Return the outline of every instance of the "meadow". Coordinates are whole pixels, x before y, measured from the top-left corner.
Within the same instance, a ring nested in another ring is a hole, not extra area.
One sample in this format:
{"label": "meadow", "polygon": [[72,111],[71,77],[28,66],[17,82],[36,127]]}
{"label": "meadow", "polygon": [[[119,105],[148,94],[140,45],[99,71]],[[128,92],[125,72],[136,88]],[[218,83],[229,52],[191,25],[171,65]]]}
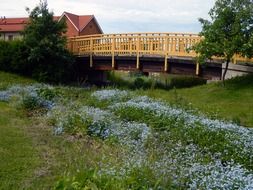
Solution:
{"label": "meadow", "polygon": [[130,90],[126,89],[89,87],[85,88],[47,85],[6,73],[0,73],[0,106],[1,110],[0,123],[1,130],[0,137],[0,159],[5,161],[0,167],[0,189],[111,189],[253,189],[253,135],[252,122],[253,93],[252,76],[240,77],[227,82],[226,87],[222,87],[220,83],[209,84],[191,88],[165,90],[153,89],[142,89]]}

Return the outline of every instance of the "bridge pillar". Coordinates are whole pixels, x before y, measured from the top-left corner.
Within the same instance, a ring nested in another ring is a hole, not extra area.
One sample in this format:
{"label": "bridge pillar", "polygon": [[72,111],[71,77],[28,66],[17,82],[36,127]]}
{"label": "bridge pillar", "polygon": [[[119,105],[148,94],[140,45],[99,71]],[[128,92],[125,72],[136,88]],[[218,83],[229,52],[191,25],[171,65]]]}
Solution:
{"label": "bridge pillar", "polygon": [[198,62],[196,64],[196,75],[199,76],[200,74],[200,66]]}
{"label": "bridge pillar", "polygon": [[140,69],[140,60],[139,53],[137,53],[136,64],[136,69]]}
{"label": "bridge pillar", "polygon": [[168,55],[166,53],[165,57],[164,70],[164,72],[167,72],[168,70]]}

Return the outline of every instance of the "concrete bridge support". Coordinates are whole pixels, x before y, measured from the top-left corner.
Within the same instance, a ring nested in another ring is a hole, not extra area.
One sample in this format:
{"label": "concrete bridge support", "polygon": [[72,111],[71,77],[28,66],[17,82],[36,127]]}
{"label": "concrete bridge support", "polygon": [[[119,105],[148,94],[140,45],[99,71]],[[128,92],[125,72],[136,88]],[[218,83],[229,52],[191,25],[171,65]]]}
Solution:
{"label": "concrete bridge support", "polygon": [[[253,74],[253,65],[251,64],[244,64],[242,65],[238,64],[234,64],[230,63],[228,67],[228,70],[226,74],[225,79],[229,79],[237,76],[241,76],[247,74]],[[225,70],[225,62],[222,66],[222,76]]]}

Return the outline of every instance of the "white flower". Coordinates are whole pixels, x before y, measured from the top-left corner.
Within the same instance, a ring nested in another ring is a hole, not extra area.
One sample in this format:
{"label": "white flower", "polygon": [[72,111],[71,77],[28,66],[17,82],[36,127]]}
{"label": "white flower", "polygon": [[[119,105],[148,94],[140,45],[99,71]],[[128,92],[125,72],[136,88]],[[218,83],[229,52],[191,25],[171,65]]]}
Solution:
{"label": "white flower", "polygon": [[101,101],[106,100],[115,101],[119,101],[124,98],[128,97],[130,95],[128,91],[121,91],[116,89],[114,90],[104,90],[96,91],[90,95]]}

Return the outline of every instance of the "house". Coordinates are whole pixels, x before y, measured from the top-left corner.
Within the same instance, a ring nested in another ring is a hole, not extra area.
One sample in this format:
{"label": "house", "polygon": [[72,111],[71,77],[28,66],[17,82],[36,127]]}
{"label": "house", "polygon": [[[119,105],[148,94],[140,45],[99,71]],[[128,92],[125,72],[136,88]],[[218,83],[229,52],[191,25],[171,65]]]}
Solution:
{"label": "house", "polygon": [[4,18],[0,18],[0,39],[3,40],[9,40],[18,39],[22,37],[20,32],[23,31],[25,26],[28,22],[28,18],[8,18],[2,17]]}
{"label": "house", "polygon": [[[103,32],[94,15],[76,15],[71,13],[65,12],[60,16],[55,16],[54,19],[59,21],[63,19],[66,19],[67,29],[66,35],[67,37],[71,37],[83,35],[100,34],[104,33]],[[11,40],[18,39],[22,38],[22,32],[29,21],[29,18],[8,18],[2,17],[4,18],[0,18],[0,40]]]}
{"label": "house", "polygon": [[87,15],[79,16],[71,13],[65,12],[64,12],[59,19],[60,20],[64,18],[66,19],[67,26],[67,30],[66,35],[69,37],[71,37],[83,35],[102,34],[103,32],[94,15]]}

